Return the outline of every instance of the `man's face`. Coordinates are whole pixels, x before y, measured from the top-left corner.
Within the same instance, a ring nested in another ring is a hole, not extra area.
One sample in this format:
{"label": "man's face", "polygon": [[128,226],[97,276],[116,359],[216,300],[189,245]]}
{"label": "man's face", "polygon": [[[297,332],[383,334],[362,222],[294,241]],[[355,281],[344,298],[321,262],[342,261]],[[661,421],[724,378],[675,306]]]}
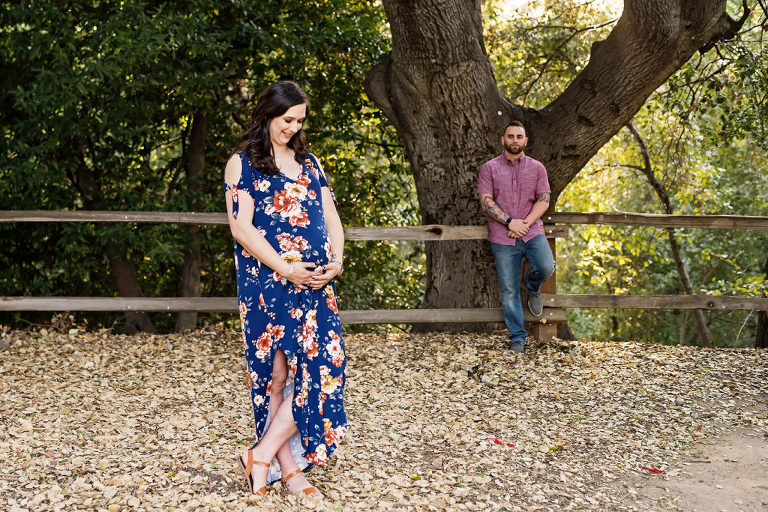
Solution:
{"label": "man's face", "polygon": [[501,141],[504,148],[508,153],[515,155],[520,154],[526,146],[527,142],[527,138],[525,134],[525,130],[521,127],[513,126],[506,127],[506,129]]}

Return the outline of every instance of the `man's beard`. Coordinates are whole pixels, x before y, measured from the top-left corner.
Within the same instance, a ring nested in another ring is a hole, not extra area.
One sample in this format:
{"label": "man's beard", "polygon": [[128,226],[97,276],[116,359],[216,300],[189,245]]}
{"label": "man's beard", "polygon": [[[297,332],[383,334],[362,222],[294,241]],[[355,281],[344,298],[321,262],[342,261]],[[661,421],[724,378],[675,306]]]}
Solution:
{"label": "man's beard", "polygon": [[525,147],[525,145],[518,146],[517,148],[510,144],[509,145],[505,144],[504,146],[506,151],[511,154],[516,155],[522,153]]}

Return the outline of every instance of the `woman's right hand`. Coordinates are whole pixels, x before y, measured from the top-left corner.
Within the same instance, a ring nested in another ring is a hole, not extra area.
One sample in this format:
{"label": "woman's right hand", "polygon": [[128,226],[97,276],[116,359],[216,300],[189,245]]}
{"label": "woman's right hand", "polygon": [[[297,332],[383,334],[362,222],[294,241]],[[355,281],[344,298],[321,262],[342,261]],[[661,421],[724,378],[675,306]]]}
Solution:
{"label": "woman's right hand", "polygon": [[282,275],[289,281],[296,285],[298,289],[303,290],[307,289],[309,284],[316,273],[315,270],[316,264],[309,262],[295,262],[289,265],[293,265],[293,272],[286,271],[286,273]]}

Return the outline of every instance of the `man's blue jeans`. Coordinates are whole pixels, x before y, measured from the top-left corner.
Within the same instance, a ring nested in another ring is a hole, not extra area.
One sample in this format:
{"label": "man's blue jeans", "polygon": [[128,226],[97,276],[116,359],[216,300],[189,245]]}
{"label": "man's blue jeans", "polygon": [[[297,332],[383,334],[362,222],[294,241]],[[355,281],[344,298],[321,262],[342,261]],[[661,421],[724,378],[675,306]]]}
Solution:
{"label": "man's blue jeans", "polygon": [[553,256],[545,235],[537,235],[527,242],[517,239],[515,246],[490,243],[496,264],[497,274],[500,289],[504,320],[508,328],[510,341],[514,344],[524,342],[527,335],[524,325],[524,317],[520,294],[520,287],[521,263],[524,256],[532,270],[527,276],[525,284],[529,294],[535,296],[539,295],[542,283],[553,274],[555,266]]}

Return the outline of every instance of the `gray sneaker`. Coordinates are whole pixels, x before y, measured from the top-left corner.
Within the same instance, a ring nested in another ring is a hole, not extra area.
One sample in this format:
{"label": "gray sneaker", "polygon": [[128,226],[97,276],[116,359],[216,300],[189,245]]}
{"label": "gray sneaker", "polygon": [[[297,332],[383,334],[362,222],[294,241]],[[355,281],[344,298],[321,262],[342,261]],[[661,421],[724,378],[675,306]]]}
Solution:
{"label": "gray sneaker", "polygon": [[510,344],[510,349],[514,352],[518,353],[522,353],[524,352],[525,344],[525,340],[522,340],[518,341],[511,341]]}
{"label": "gray sneaker", "polygon": [[542,316],[543,310],[543,303],[541,294],[535,296],[529,294],[528,301],[527,300],[528,307],[533,316],[538,317]]}

